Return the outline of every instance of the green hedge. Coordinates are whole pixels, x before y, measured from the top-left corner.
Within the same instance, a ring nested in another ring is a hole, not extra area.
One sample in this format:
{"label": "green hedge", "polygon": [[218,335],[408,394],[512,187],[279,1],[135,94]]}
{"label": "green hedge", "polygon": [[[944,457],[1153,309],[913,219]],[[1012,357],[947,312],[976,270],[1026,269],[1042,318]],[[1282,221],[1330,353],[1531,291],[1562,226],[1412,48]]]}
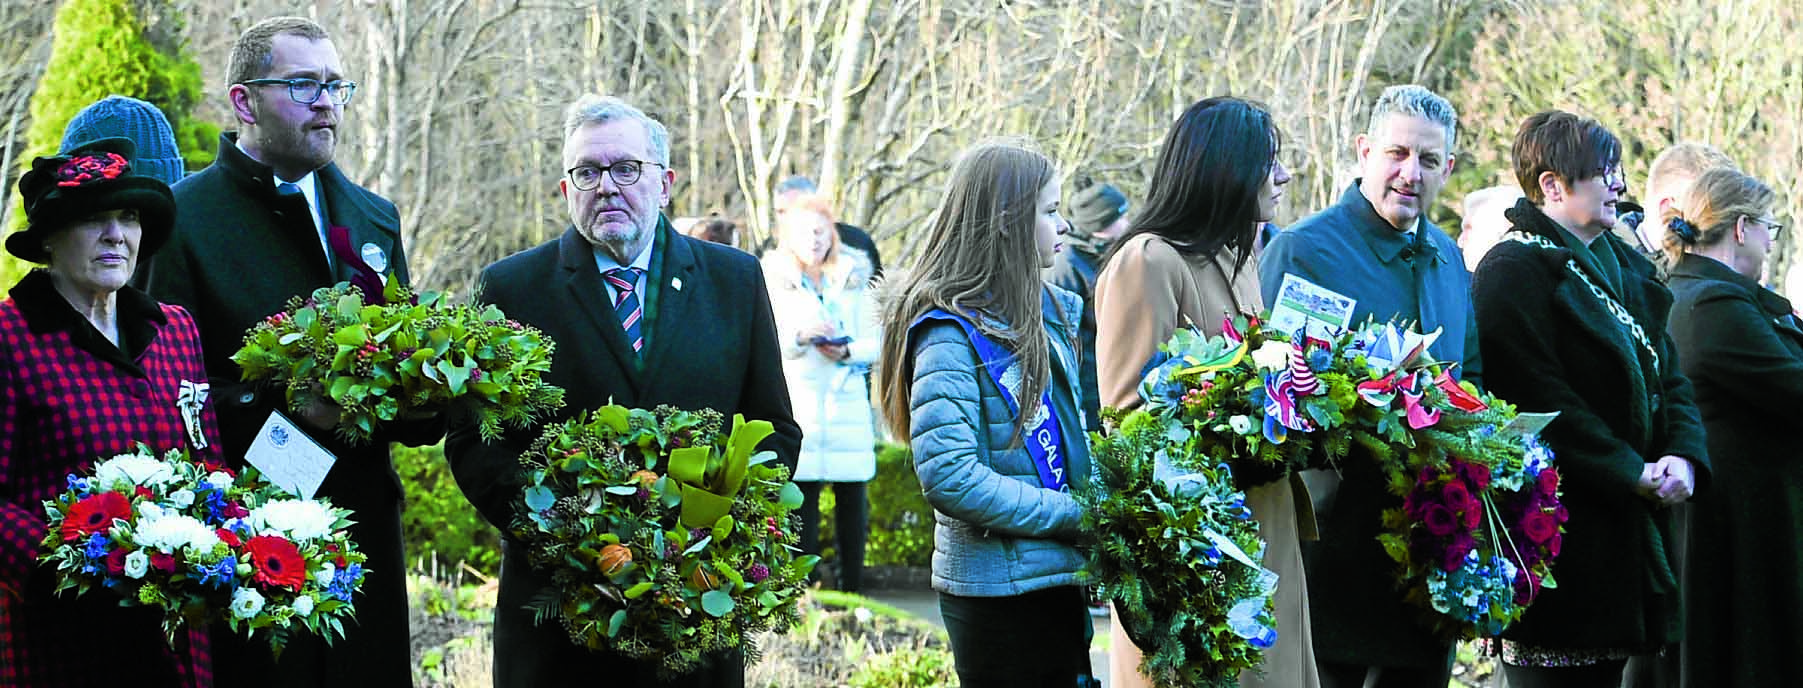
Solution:
{"label": "green hedge", "polygon": [[500,559],[500,532],[485,521],[464,496],[454,480],[440,444],[427,447],[413,448],[397,446],[392,451],[393,460],[407,493],[403,517],[403,530],[409,559],[417,561],[431,556],[442,570],[453,570],[462,562],[486,576],[497,576]]}
{"label": "green hedge", "polygon": [[[910,449],[904,445],[882,444],[877,447],[877,472],[867,489],[870,506],[869,532],[865,560],[866,566],[929,566],[933,547],[933,512],[925,498],[915,473]],[[834,500],[832,491],[828,489],[821,492],[821,542],[827,556],[834,555],[835,527],[831,514]]]}

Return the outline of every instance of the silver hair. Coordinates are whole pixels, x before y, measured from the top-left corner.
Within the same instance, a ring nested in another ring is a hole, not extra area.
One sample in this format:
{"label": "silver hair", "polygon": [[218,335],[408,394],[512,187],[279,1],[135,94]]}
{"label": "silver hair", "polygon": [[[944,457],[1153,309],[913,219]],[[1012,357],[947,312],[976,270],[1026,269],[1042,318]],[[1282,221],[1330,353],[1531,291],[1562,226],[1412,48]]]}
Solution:
{"label": "silver hair", "polygon": [[632,105],[617,97],[588,94],[566,107],[564,122],[564,136],[566,140],[578,129],[587,124],[599,124],[622,119],[638,121],[647,132],[653,155],[658,159],[654,161],[667,167],[670,161],[670,133],[663,124]]}
{"label": "silver hair", "polygon": [[1388,87],[1383,91],[1373,107],[1367,133],[1374,135],[1386,117],[1395,114],[1400,114],[1419,117],[1440,125],[1445,132],[1448,151],[1456,150],[1457,114],[1453,106],[1443,97],[1419,85],[1398,85]]}

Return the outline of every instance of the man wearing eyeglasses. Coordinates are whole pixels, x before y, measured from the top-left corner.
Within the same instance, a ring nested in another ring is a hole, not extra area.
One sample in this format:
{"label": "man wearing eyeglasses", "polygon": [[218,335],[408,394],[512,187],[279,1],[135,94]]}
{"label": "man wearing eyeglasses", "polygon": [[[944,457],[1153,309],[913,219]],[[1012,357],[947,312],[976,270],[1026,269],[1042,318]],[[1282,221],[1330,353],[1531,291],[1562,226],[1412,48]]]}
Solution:
{"label": "man wearing eyeglasses", "polygon": [[[479,300],[497,306],[518,321],[538,328],[558,343],[555,365],[544,379],[566,389],[566,405],[552,424],[610,403],[646,409],[665,404],[684,409],[712,408],[730,419],[734,414],[770,421],[777,431],[761,445],[793,468],[802,435],[792,415],[773,315],[759,264],[750,254],[676,233],[662,215],[677,173],[670,168],[670,137],[664,125],[616,97],[585,96],[567,108],[558,186],[568,203],[570,224],[561,237],[491,264],[482,272]],[[739,688],[744,685],[743,657],[738,650],[711,655],[705,668],[667,683],[656,679],[657,660],[636,661],[606,649],[592,651],[573,644],[561,624],[551,620],[538,625],[528,605],[553,583],[550,575],[532,568],[523,545],[507,538],[495,617],[493,674],[496,686],[550,686],[580,675],[593,685]],[[518,458],[542,432],[537,427],[485,443],[467,418],[451,417],[445,450],[460,487],[485,518],[508,534],[523,487]]]}
{"label": "man wearing eyeglasses", "polygon": [[396,424],[359,447],[340,443],[332,429],[338,410],[318,404],[297,414],[285,408],[283,389],[247,386],[231,359],[248,327],[283,309],[289,299],[344,280],[375,291],[388,279],[409,280],[394,204],[353,182],[333,163],[342,119],[357,87],[347,76],[333,41],[319,25],[304,18],[280,17],[259,22],[239,36],[232,53],[227,94],[238,131],[223,134],[215,163],[176,185],[177,223],[169,244],[137,274],[137,283],[160,300],[185,306],[200,325],[211,395],[217,405],[226,457],[242,457],[273,410],[286,413],[335,458],[316,494],[353,511],[352,537],[368,558],[363,590],[353,598],[357,617],[331,647],[311,633],[294,633],[278,663],[264,642],[243,640],[220,624],[212,635],[216,685],[226,688],[241,686],[406,686],[411,684],[410,641],[400,518],[403,490],[389,459],[388,443],[431,444],[442,434],[442,422],[427,420]]}

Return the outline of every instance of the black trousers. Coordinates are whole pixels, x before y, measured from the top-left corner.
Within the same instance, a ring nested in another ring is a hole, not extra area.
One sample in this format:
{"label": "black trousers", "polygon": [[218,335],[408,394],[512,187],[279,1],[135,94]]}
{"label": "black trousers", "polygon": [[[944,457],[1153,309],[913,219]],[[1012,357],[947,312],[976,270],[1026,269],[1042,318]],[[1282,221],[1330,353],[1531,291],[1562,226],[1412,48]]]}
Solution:
{"label": "black trousers", "polygon": [[967,688],[1069,688],[1091,684],[1088,646],[1093,630],[1087,610],[1087,597],[1079,586],[1063,586],[1006,597],[966,597],[940,593],[939,600],[961,685]]}
{"label": "black trousers", "polygon": [[1445,667],[1419,667],[1375,666],[1322,662],[1317,665],[1323,688],[1442,688],[1450,683],[1454,654],[1449,650]]}
{"label": "black trousers", "polygon": [[805,553],[820,554],[820,518],[819,498],[824,485],[831,484],[834,494],[835,533],[838,568],[838,589],[847,592],[861,592],[861,579],[868,533],[868,508],[866,482],[825,482],[796,482],[804,496],[804,503],[797,511],[803,523],[799,544]]}

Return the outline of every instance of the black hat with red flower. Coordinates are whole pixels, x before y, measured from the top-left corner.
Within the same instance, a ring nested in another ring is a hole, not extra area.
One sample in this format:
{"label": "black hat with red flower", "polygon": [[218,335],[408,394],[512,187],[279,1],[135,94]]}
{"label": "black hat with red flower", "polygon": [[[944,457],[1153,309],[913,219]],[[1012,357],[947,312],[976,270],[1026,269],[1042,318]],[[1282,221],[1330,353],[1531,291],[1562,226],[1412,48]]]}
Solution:
{"label": "black hat with red flower", "polygon": [[166,242],[172,229],[176,209],[172,193],[167,184],[133,169],[135,145],[127,138],[105,138],[82,144],[63,155],[38,157],[18,183],[29,225],[6,238],[6,250],[21,259],[41,264],[50,262],[44,243],[55,233],[98,211],[123,209],[137,209],[142,233],[137,258],[146,259]]}

